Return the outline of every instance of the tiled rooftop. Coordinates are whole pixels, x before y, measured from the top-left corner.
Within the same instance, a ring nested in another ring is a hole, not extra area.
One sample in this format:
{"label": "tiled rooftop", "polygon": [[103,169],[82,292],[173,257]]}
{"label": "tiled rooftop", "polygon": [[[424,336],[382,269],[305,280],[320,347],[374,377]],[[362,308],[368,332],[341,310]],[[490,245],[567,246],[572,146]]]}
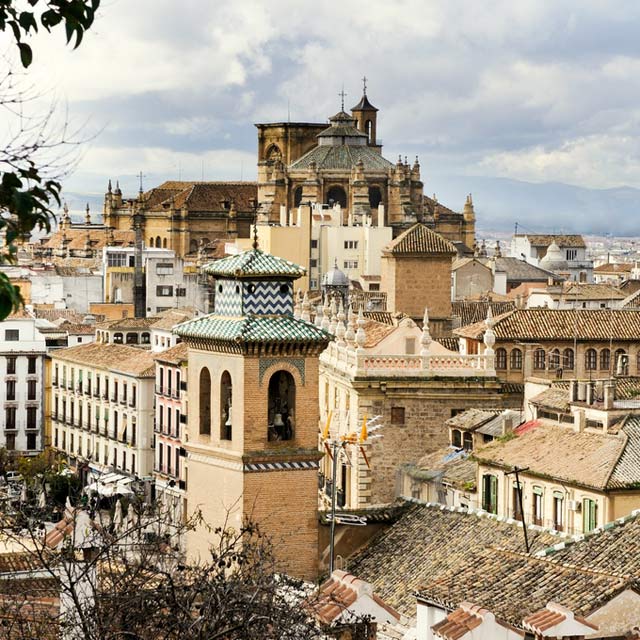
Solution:
{"label": "tiled rooftop", "polygon": [[141,377],[150,377],[155,375],[155,364],[153,359],[155,355],[149,351],[131,346],[118,344],[88,343],[63,349],[56,350],[51,356],[56,360],[62,360],[92,367],[104,368]]}
{"label": "tiled rooftop", "polygon": [[294,279],[302,276],[307,272],[304,268],[285,259],[266,253],[259,249],[251,249],[241,253],[217,260],[204,266],[202,271],[215,277],[236,278],[269,277],[281,276]]}
{"label": "tiled rooftop", "polygon": [[582,236],[577,234],[564,234],[560,235],[550,234],[516,234],[516,237],[527,237],[531,245],[537,247],[548,247],[554,242],[561,248],[567,247],[582,248],[587,247]]}
{"label": "tiled rooftop", "polygon": [[313,161],[318,170],[351,170],[361,160],[365,171],[374,171],[386,173],[389,169],[393,168],[393,164],[368,146],[342,145],[336,146],[326,145],[315,147],[291,164],[289,168],[290,171],[307,170]]}
{"label": "tiled rooftop", "polygon": [[154,354],[156,361],[178,365],[187,360],[188,356],[188,348],[186,344],[182,342],[162,352]]}
{"label": "tiled rooftop", "polygon": [[494,317],[515,309],[515,302],[465,301],[453,301],[451,315],[460,319],[460,326],[463,327],[474,323],[483,321],[487,316],[488,310],[490,307]]}
{"label": "tiled rooftop", "polygon": [[429,255],[438,254],[454,256],[457,252],[454,245],[449,241],[423,224],[417,223],[402,233],[384,248],[383,252],[396,256],[407,255]]}

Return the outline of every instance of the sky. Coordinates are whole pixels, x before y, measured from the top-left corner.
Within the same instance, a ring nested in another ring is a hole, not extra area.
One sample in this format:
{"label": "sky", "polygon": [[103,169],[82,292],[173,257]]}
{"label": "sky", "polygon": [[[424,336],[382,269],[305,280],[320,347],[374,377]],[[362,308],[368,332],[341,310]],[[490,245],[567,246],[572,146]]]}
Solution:
{"label": "sky", "polygon": [[65,46],[63,31],[35,39],[31,80],[45,90],[43,100],[53,95],[85,142],[80,149],[75,172],[64,184],[69,191],[101,194],[109,178],[120,180],[126,195],[137,190],[136,174],[142,171],[145,189],[167,178],[224,180],[255,178],[257,137],[253,123],[287,120],[322,122],[340,109],[339,91],[344,86],[348,108],[360,99],[365,74],[370,101],[379,108],[378,132],[387,158],[419,155],[426,194],[437,191],[439,180],[454,176],[476,176],[538,182],[558,182],[594,189],[640,185],[640,3],[634,1],[566,0],[486,0],[482,2],[449,0],[327,0],[313,3],[302,0],[236,0],[224,3],[196,0],[103,0],[97,20],[77,51]]}

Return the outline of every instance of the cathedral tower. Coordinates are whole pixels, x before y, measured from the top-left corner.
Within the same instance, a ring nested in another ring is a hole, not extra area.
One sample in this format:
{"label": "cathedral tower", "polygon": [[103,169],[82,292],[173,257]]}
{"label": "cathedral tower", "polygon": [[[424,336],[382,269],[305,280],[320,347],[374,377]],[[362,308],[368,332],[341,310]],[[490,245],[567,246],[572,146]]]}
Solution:
{"label": "cathedral tower", "polygon": [[366,89],[366,78],[363,78],[363,94],[361,99],[358,104],[351,109],[352,114],[357,122],[357,128],[368,136],[368,145],[376,148],[381,151],[382,146],[377,143],[376,133],[377,131],[377,115],[378,109],[371,104],[367,96]]}
{"label": "cathedral tower", "polygon": [[[332,337],[311,323],[293,318],[293,281],[305,273],[302,267],[255,249],[219,260],[204,267],[203,271],[215,278],[215,313],[178,325],[176,332],[188,346],[188,366],[189,412],[187,452],[187,503],[190,514],[199,509],[207,523],[214,527],[230,526],[238,530],[246,520],[253,520],[272,539],[281,570],[298,577],[312,579],[317,578],[317,489],[319,408],[318,403],[318,357]],[[202,528],[188,535],[187,552],[193,558],[206,558],[209,545],[214,542],[213,534]]]}

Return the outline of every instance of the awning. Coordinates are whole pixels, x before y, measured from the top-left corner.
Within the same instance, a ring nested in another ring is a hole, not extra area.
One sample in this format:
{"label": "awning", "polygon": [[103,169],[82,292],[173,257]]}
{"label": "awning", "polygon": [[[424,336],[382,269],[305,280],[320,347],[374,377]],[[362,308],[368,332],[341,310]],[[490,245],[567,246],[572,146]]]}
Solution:
{"label": "awning", "polygon": [[117,494],[124,495],[130,495],[134,493],[128,486],[133,482],[133,478],[117,473],[108,473],[101,476],[94,482],[87,485],[84,489],[85,494],[94,492],[103,497],[110,497]]}

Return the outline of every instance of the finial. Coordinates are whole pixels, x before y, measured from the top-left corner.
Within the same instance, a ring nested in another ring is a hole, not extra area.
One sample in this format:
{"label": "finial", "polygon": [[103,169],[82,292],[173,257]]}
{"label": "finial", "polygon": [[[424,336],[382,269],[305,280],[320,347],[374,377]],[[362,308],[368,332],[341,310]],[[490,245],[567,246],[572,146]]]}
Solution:
{"label": "finial", "polygon": [[330,308],[327,297],[325,294],[324,298],[324,302],[322,310],[322,316],[323,314],[321,326],[325,331],[329,331],[330,325]]}
{"label": "finial", "polygon": [[495,343],[496,339],[493,329],[494,324],[492,310],[489,304],[485,323],[486,329],[484,335],[483,341],[485,346],[485,355],[490,356],[494,356],[494,351],[493,347]]}
{"label": "finial", "polygon": [[340,299],[337,316],[337,322],[336,331],[337,343],[342,346],[346,345],[345,344],[345,339],[346,327],[344,322],[345,318],[344,308],[342,299]]}
{"label": "finial", "polygon": [[300,292],[299,290],[295,300],[294,309],[294,314],[293,312],[294,319],[300,319],[301,315],[301,305]]}
{"label": "finial", "polygon": [[330,307],[331,318],[329,328],[329,333],[336,335],[336,328],[338,323],[337,314],[337,309],[336,305],[335,298],[333,298]]}
{"label": "finial", "polygon": [[363,96],[366,96],[367,94],[367,77],[365,76],[364,75],[362,79],[363,83]]}
{"label": "finial", "polygon": [[144,178],[142,171],[140,171],[138,175],[139,179],[139,193],[142,194],[143,192],[143,176]]}
{"label": "finial", "polygon": [[307,322],[311,322],[311,305],[308,298],[308,292],[305,292],[302,300],[301,313],[301,319]]}
{"label": "finial", "polygon": [[108,184],[108,188],[107,193],[111,193],[112,191],[112,184],[111,179],[109,179]]}
{"label": "finial", "polygon": [[355,344],[355,332],[357,326],[355,320],[355,315],[353,311],[353,307],[354,306],[350,305],[348,311],[347,322],[347,326],[345,334],[345,340],[348,346],[353,347]]}
{"label": "finial", "polygon": [[408,159],[406,155],[405,154],[404,163],[406,165],[408,165]]}
{"label": "finial", "polygon": [[366,335],[364,329],[365,322],[363,314],[362,306],[359,307],[357,322],[358,327],[356,337],[357,351],[360,352],[364,351],[364,346],[366,342]]}
{"label": "finial", "polygon": [[344,89],[344,85],[342,85],[342,89],[340,93],[338,94],[341,98],[341,111],[344,111],[344,104],[345,104],[344,100],[347,94],[345,93]]}
{"label": "finial", "polygon": [[430,334],[429,327],[429,322],[428,309],[426,306],[423,319],[423,327],[421,339],[421,343],[422,347],[420,356],[425,356],[429,354],[429,347],[432,341]]}
{"label": "finial", "polygon": [[319,303],[316,307],[315,324],[316,326],[321,328],[322,327],[323,317],[323,305]]}
{"label": "finial", "polygon": [[119,180],[117,180],[116,183],[116,189],[115,193],[118,195],[122,195],[120,194],[122,193],[119,185]]}
{"label": "finial", "polygon": [[91,222],[90,210],[89,203],[87,203],[86,206],[85,220],[86,224],[90,224]]}

